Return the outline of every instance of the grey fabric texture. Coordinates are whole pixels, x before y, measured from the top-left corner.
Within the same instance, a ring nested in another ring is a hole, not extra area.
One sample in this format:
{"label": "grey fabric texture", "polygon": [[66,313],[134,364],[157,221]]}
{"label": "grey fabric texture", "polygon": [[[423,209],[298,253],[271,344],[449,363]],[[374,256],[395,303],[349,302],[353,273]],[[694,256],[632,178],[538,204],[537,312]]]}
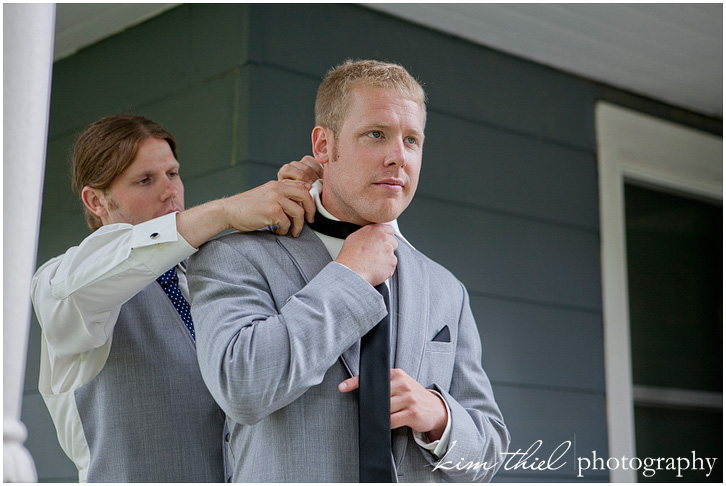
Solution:
{"label": "grey fabric texture", "polygon": [[[188,272],[200,367],[204,381],[227,415],[231,433],[230,451],[234,482],[358,482],[358,392],[339,393],[337,384],[358,373],[358,341],[386,312],[382,297],[374,288],[345,266],[333,262],[319,238],[307,226],[298,238],[278,237],[271,232],[233,233],[208,242],[190,259]],[[438,390],[446,397],[452,413],[451,456],[459,460],[499,465],[510,439],[481,363],[481,344],[464,287],[451,273],[402,242],[397,249],[398,267],[394,277],[392,303],[396,365],[424,386]],[[439,461],[415,443],[410,428],[393,430],[393,455],[399,481],[413,482],[490,480],[498,466],[463,470],[434,468]],[[446,324],[450,329],[451,342],[430,342]]]}
{"label": "grey fabric texture", "polygon": [[203,383],[199,370],[194,343],[181,318],[158,283],[153,282],[123,306],[113,333],[111,350],[106,364],[98,376],[74,393],[90,452],[90,462],[87,482],[224,482],[223,454],[222,450],[224,417]]}

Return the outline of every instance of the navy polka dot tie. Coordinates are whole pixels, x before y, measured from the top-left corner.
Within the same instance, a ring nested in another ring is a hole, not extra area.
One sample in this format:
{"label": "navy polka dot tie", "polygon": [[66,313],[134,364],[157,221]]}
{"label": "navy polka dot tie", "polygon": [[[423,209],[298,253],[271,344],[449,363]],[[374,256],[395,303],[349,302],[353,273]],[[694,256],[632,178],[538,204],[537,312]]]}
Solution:
{"label": "navy polka dot tie", "polygon": [[176,266],[160,276],[157,280],[171,301],[187,328],[193,340],[195,340],[195,334],[194,327],[190,311],[190,306],[181,293],[178,283],[179,282],[176,270]]}

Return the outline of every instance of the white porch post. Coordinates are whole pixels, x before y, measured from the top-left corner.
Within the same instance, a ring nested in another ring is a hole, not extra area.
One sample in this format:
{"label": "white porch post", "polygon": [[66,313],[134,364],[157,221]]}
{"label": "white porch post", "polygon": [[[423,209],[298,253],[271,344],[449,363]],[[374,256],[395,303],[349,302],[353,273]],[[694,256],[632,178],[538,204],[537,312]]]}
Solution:
{"label": "white porch post", "polygon": [[36,482],[37,477],[34,461],[24,445],[27,435],[26,428],[20,420],[31,310],[30,293],[30,282],[35,266],[40,218],[47,138],[55,20],[55,4],[5,4],[3,8],[4,66],[3,215],[4,219],[3,258],[3,363],[4,369],[3,402],[4,482]]}

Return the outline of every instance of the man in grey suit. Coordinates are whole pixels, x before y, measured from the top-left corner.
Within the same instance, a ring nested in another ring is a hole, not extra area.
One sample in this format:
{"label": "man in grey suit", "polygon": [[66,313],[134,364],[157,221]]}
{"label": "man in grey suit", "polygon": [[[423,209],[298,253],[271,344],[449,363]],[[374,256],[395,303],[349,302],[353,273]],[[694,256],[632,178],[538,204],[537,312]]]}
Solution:
{"label": "man in grey suit", "polygon": [[[297,239],[277,236],[273,231],[234,233],[209,242],[190,260],[189,275],[201,376],[227,416],[233,482],[337,482],[376,481],[362,472],[378,448],[366,451],[369,424],[358,421],[371,408],[363,404],[366,365],[372,360],[362,356],[375,329],[386,329],[386,365],[385,438],[391,446],[377,466],[391,471],[390,480],[412,482],[490,480],[500,465],[510,439],[481,363],[481,344],[464,286],[452,274],[414,249],[402,236],[395,221],[413,199],[420,171],[426,114],[424,89],[401,66],[373,61],[347,61],[329,72],[318,91],[312,143],[315,158],[324,165],[324,178],[311,189],[317,205],[314,228],[306,226]],[[328,226],[339,226],[358,228],[343,240]]]}

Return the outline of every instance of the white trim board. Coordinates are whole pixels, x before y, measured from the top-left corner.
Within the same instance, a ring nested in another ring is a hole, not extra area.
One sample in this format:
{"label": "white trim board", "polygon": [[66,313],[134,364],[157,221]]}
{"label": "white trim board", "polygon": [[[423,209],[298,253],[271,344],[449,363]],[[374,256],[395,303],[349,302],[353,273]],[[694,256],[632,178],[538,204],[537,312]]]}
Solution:
{"label": "white trim board", "polygon": [[713,410],[723,410],[723,393],[657,387],[634,385],[633,390],[634,401],[636,405],[667,407],[672,408],[698,409]]}
{"label": "white trim board", "polygon": [[[595,108],[599,181],[601,250],[606,387],[606,403],[610,457],[635,457],[635,441],[629,316],[623,186],[626,179],[722,201],[723,195],[723,145],[719,137],[599,101]],[[636,471],[617,469],[611,472],[611,482],[636,482]]]}
{"label": "white trim board", "polygon": [[596,123],[600,169],[603,162],[614,166],[625,177],[715,199],[721,200],[723,192],[723,156],[722,141],[720,137],[642,114],[606,103],[601,102],[596,105]]}

